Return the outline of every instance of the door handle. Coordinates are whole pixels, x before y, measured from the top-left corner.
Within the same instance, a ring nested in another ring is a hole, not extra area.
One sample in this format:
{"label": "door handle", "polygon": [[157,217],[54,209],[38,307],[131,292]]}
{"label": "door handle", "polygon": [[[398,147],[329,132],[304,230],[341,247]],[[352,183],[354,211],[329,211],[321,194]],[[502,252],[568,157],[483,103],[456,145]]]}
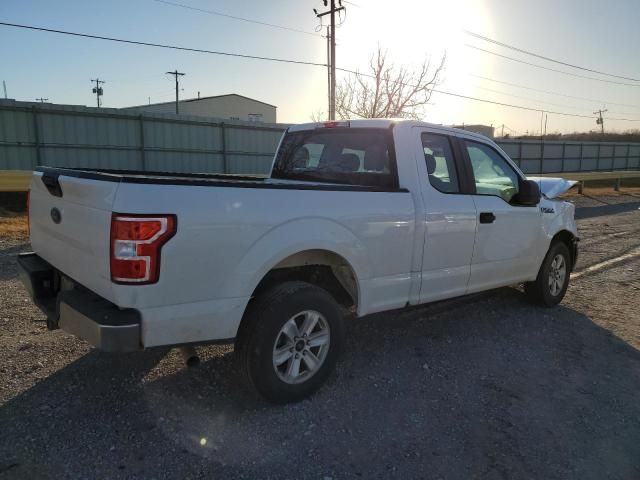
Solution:
{"label": "door handle", "polygon": [[481,212],[479,216],[479,219],[480,223],[489,224],[487,223],[492,223],[495,221],[496,217],[493,213],[494,212]]}

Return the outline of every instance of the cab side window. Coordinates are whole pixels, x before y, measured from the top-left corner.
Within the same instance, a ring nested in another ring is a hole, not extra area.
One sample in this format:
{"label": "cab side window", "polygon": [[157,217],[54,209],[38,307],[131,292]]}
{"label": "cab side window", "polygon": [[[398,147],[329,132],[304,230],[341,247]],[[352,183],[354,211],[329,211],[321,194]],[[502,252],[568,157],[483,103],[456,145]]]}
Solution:
{"label": "cab side window", "polygon": [[481,143],[470,141],[465,141],[467,151],[470,159],[473,172],[476,191],[476,195],[491,195],[500,197],[508,204],[519,191],[519,176],[501,155],[489,146]]}
{"label": "cab side window", "polygon": [[460,189],[458,179],[454,158],[449,138],[444,135],[428,133],[423,133],[421,137],[423,149],[429,181],[432,186],[439,191],[445,193],[459,193]]}

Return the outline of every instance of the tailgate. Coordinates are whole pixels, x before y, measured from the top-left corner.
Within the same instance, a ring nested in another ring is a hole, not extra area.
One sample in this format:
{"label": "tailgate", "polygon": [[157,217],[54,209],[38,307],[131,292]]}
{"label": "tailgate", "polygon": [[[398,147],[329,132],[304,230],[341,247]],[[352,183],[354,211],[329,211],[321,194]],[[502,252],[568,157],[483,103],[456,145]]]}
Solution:
{"label": "tailgate", "polygon": [[34,172],[31,185],[30,198],[30,230],[32,249],[53,266],[77,282],[103,297],[113,302],[112,284],[110,278],[109,249],[110,238],[111,208],[119,183],[38,172]]}

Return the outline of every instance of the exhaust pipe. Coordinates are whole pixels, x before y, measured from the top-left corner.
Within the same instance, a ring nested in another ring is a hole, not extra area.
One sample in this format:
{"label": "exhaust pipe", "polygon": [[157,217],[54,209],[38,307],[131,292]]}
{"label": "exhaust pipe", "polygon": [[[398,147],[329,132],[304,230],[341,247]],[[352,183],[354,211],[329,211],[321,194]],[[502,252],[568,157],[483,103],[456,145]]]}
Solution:
{"label": "exhaust pipe", "polygon": [[196,350],[193,346],[184,346],[180,348],[180,352],[182,356],[184,362],[187,367],[194,367],[200,364],[200,360]]}

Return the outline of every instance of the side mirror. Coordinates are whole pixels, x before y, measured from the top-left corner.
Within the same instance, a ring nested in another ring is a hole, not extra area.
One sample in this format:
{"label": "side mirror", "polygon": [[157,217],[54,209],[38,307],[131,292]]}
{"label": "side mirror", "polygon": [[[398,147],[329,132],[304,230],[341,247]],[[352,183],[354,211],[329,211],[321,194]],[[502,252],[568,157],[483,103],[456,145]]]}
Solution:
{"label": "side mirror", "polygon": [[526,206],[534,206],[538,204],[540,200],[541,196],[540,190],[539,186],[537,182],[533,180],[525,180],[520,182],[520,188],[516,200],[518,204]]}

